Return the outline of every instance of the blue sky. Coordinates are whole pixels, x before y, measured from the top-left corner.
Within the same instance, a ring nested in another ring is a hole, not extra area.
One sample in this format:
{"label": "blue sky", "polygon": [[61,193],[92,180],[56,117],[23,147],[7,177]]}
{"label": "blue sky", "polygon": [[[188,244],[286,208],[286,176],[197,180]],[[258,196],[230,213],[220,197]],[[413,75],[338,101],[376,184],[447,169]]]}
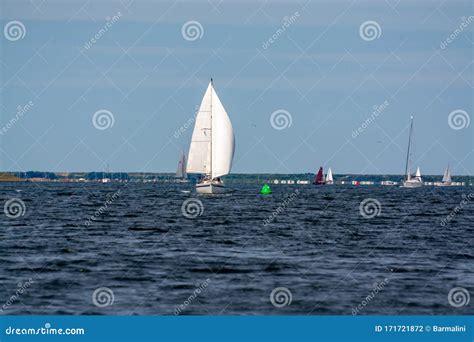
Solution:
{"label": "blue sky", "polygon": [[[403,174],[410,116],[415,113],[414,162],[426,174],[441,174],[449,162],[455,174],[473,175],[473,122],[468,124],[473,114],[473,48],[474,10],[470,1],[178,1],[98,1],[8,0],[1,3],[0,72],[1,106],[0,169],[10,171],[39,170],[62,171],[101,171],[108,163],[112,171],[172,172],[176,168],[180,147],[188,150],[192,128],[185,128],[201,100],[210,77],[214,77],[216,89],[233,122],[236,139],[233,173],[268,172],[274,173],[313,172],[321,165],[333,168],[334,173]],[[113,126],[98,130],[93,123],[94,112],[106,110],[113,116]],[[275,130],[270,119],[275,111],[291,118],[291,126]],[[6,32],[5,27],[12,21],[19,21],[23,26],[20,40]],[[199,22],[197,39],[183,35],[183,25],[191,21]],[[120,17],[88,48],[84,47],[118,12]],[[376,22],[374,37],[360,30],[366,22]],[[18,107],[30,102],[34,104],[21,117],[17,115]],[[389,103],[375,116],[374,106]],[[449,116],[452,112],[462,123],[449,122]],[[354,137],[353,132],[360,127],[362,131]],[[181,126],[185,132],[175,137]],[[466,27],[456,33],[464,21]]]}

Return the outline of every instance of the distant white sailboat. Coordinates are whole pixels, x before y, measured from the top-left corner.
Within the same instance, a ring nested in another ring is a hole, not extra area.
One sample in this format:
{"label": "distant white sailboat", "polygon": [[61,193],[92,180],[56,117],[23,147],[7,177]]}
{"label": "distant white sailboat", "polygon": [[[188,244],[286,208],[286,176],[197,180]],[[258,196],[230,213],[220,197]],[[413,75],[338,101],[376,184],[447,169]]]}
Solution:
{"label": "distant white sailboat", "polygon": [[107,164],[106,172],[104,172],[102,173],[102,177],[101,182],[104,183],[108,183],[112,180],[111,179],[106,177],[106,174],[110,174],[110,171],[109,164]]}
{"label": "distant white sailboat", "polygon": [[178,182],[188,182],[186,168],[186,158],[184,153],[182,149],[180,151],[180,155],[179,159],[176,173],[176,177]]}
{"label": "distant white sailboat", "polygon": [[330,185],[333,184],[334,184],[332,169],[329,166],[325,180],[325,183]]}
{"label": "distant white sailboat", "polygon": [[223,182],[221,177],[230,173],[234,153],[235,143],[233,129],[230,119],[216,93],[212,78],[202,100],[196,119],[189,151],[188,159],[186,168],[188,173],[199,173],[205,175],[196,185],[197,192],[210,194],[221,193],[225,191]]}
{"label": "distant white sailboat", "polygon": [[448,166],[443,176],[442,182],[445,183],[451,183],[452,181],[451,175],[450,173],[449,166]]}
{"label": "distant white sailboat", "polygon": [[452,186],[453,184],[449,167],[449,164],[445,171],[441,182],[435,182],[434,185],[439,186]]}
{"label": "distant white sailboat", "polygon": [[409,135],[409,139],[407,153],[406,161],[405,178],[401,187],[412,188],[420,187],[424,184],[423,183],[421,176],[420,168],[418,166],[416,173],[414,177],[412,177],[410,169],[410,153],[412,142],[413,125],[413,121],[414,117],[412,115],[411,117],[411,122]]}

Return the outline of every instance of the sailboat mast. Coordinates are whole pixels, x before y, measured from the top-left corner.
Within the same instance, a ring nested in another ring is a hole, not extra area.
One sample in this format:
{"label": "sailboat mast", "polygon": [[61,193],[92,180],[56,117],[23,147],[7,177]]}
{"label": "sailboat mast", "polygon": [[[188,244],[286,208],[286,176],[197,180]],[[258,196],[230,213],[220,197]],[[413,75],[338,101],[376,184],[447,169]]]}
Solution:
{"label": "sailboat mast", "polygon": [[211,81],[210,100],[210,135],[211,133],[210,140],[210,175],[212,180],[212,156],[213,152],[212,147],[212,140],[213,135],[212,126],[212,98],[213,84],[213,80],[211,77]]}
{"label": "sailboat mast", "polygon": [[409,139],[407,152],[406,161],[406,165],[405,174],[407,180],[409,178],[408,173],[409,172],[408,169],[409,158],[411,143],[412,134],[413,124],[413,116],[411,116],[411,122],[409,135]]}
{"label": "sailboat mast", "polygon": [[183,179],[187,179],[186,162],[186,157],[183,151],[182,160],[182,167]]}

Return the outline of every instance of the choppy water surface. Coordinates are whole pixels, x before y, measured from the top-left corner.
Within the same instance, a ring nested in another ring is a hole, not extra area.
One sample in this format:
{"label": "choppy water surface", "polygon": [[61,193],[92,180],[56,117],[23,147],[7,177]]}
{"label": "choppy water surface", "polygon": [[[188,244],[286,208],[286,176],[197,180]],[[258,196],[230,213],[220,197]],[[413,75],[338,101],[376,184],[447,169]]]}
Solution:
{"label": "choppy water surface", "polygon": [[[25,204],[24,215],[14,218],[2,213],[0,224],[0,308],[6,314],[203,314],[352,314],[357,307],[360,314],[474,314],[473,301],[458,308],[448,303],[450,289],[461,287],[474,295],[473,202],[463,197],[472,192],[473,187],[404,189],[392,187],[285,185],[273,186],[273,195],[258,195],[259,185],[233,185],[235,191],[227,195],[202,196],[195,194],[191,184],[115,183],[108,184],[78,183],[2,183],[0,187],[2,206],[10,199],[19,197]],[[182,211],[182,204],[192,197],[200,201],[188,202],[186,217]],[[368,209],[361,214],[360,205],[363,200]],[[446,221],[446,216],[455,211],[455,215]],[[270,299],[273,290],[274,305]]]}

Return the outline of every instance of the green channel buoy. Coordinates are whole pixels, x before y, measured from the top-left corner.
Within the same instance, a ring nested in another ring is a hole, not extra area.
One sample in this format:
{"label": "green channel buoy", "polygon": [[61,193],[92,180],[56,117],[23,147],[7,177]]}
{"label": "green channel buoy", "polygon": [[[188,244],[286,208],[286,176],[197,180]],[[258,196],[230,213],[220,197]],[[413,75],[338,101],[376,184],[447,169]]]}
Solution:
{"label": "green channel buoy", "polygon": [[272,191],[268,184],[264,184],[260,192],[262,194],[271,194],[272,192]]}

